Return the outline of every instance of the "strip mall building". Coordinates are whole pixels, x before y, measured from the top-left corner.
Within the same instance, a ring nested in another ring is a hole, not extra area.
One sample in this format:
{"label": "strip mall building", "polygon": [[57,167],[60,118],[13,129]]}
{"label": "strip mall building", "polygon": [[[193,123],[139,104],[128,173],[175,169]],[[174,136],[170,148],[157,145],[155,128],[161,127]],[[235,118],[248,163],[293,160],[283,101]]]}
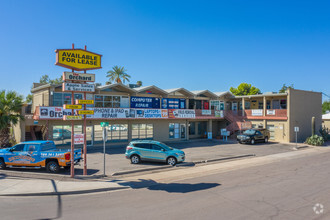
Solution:
{"label": "strip mall building", "polygon": [[[94,104],[86,107],[94,111],[94,115],[87,116],[87,142],[89,147],[102,142],[102,133],[101,122],[109,122],[108,133],[108,143],[127,142],[138,139],[151,139],[161,141],[176,141],[200,138],[220,138],[221,130],[225,128],[232,133],[249,128],[266,128],[270,130],[270,141],[285,142],[291,142],[295,141],[294,127],[299,127],[298,141],[301,142],[311,135],[311,119],[315,116],[316,130],[321,126],[322,121],[321,117],[322,113],[321,105],[322,101],[322,93],[292,89],[288,89],[286,93],[269,93],[247,96],[235,96],[228,92],[212,92],[208,90],[192,91],[182,88],[164,90],[155,86],[148,86],[132,88],[119,83],[101,86],[97,86],[94,93],[87,94],[87,99],[94,100]],[[71,93],[62,92],[62,85],[41,84],[35,83],[32,89],[33,101],[31,108],[26,107],[23,111],[26,121],[21,121],[15,130],[16,141],[22,141],[44,139],[54,140],[58,144],[69,145],[71,141],[71,122],[63,120],[63,115],[70,115],[72,110],[63,110],[63,104],[71,104]],[[83,121],[75,121],[74,133],[82,133]],[[75,93],[75,99],[83,99],[83,94]]]}

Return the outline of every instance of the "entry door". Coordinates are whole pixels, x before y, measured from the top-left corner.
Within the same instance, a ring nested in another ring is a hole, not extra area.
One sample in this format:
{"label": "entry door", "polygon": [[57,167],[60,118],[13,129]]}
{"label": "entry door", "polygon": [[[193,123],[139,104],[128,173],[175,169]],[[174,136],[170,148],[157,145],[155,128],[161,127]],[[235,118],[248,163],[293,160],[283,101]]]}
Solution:
{"label": "entry door", "polygon": [[237,102],[233,102],[232,105],[232,110],[236,112],[237,110],[237,105],[238,107]]}
{"label": "entry door", "polygon": [[186,125],[184,124],[180,124],[180,135],[181,139],[185,139],[186,137]]}
{"label": "entry door", "polygon": [[87,145],[88,147],[93,146],[94,136],[93,138],[94,134],[94,131],[93,126],[87,126],[86,129],[86,139]]}

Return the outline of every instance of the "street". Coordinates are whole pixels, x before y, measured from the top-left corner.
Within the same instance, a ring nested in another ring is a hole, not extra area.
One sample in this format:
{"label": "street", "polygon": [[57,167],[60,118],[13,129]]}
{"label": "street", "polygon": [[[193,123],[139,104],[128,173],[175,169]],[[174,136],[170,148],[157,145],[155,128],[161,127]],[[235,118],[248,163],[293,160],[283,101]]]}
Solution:
{"label": "street", "polygon": [[[176,181],[166,180],[166,173],[163,181],[159,182],[149,179],[143,179],[129,183],[131,189],[102,193],[66,196],[20,197],[0,197],[1,219],[50,219],[58,217],[65,219],[88,219],[92,218],[103,219],[229,219],[329,219],[330,215],[330,188],[329,151],[325,151],[291,158],[283,158],[276,162],[260,164],[253,166],[238,166],[234,169],[210,174],[206,172],[200,172],[191,177]],[[186,169],[178,170],[184,176]],[[254,159],[249,159],[252,164]]]}

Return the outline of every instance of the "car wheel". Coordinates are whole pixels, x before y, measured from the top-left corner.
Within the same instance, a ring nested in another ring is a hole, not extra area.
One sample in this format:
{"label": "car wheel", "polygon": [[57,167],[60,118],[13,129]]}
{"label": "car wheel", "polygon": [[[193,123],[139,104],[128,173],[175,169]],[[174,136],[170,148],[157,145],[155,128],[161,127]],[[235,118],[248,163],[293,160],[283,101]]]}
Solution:
{"label": "car wheel", "polygon": [[265,137],[265,138],[264,142],[267,143],[268,143],[268,137]]}
{"label": "car wheel", "polygon": [[251,144],[254,145],[255,143],[255,139],[251,139]]}
{"label": "car wheel", "polygon": [[137,155],[132,155],[130,159],[131,159],[131,163],[133,164],[137,164],[140,163],[140,157]]}
{"label": "car wheel", "polygon": [[6,167],[6,165],[3,159],[1,157],[0,160],[0,169],[5,169]]}
{"label": "car wheel", "polygon": [[176,158],[174,157],[170,157],[166,159],[168,160],[166,161],[168,165],[175,166],[177,162]]}
{"label": "car wheel", "polygon": [[58,173],[60,169],[60,168],[57,162],[55,161],[49,161],[46,166],[47,171],[51,173]]}

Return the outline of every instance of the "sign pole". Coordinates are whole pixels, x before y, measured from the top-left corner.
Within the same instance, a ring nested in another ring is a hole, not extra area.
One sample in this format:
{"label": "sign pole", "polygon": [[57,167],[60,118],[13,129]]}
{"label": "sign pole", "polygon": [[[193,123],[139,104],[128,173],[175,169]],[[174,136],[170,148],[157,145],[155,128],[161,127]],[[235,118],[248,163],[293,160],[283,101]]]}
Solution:
{"label": "sign pole", "polygon": [[[70,169],[71,173],[71,178],[74,178],[74,123],[72,120],[71,124],[71,128],[72,126],[71,131],[71,165]],[[72,90],[72,93],[71,104],[74,105],[74,93]],[[74,111],[72,108],[72,115],[74,115]],[[74,49],[74,44],[72,44],[72,49]],[[74,72],[73,68],[72,71],[73,72]]]}
{"label": "sign pole", "polygon": [[[84,165],[83,174],[84,176],[87,175],[87,144],[86,125],[87,127],[86,122],[86,115],[84,115],[84,132],[83,130],[84,134],[84,151],[83,149],[84,155]],[[84,92],[84,100],[86,100],[86,92]],[[85,51],[87,50],[87,46],[85,44]],[[84,106],[84,110],[86,110],[86,103]],[[84,70],[84,73],[86,73],[86,70]]]}
{"label": "sign pole", "polygon": [[103,130],[103,147],[104,159],[103,157],[104,161],[104,162],[103,172],[104,170],[103,174],[104,172],[103,176],[107,176],[105,174],[105,149],[106,135],[106,127],[104,127]]}

